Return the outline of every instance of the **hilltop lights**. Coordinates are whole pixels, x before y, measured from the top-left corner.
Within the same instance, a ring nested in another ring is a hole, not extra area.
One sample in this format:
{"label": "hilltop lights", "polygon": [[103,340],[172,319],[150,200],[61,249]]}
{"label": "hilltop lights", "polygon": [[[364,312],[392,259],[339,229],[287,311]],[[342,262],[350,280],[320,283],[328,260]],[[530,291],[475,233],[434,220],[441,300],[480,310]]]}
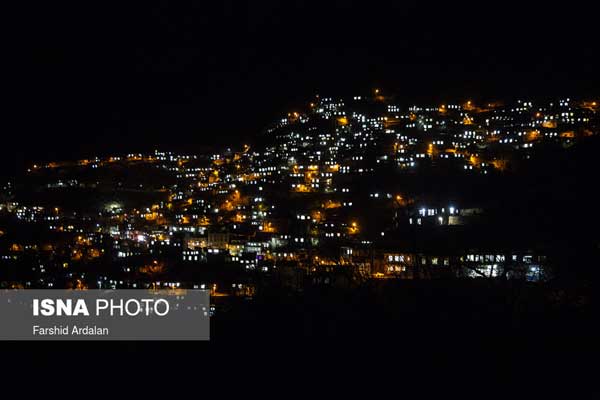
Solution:
{"label": "hilltop lights", "polygon": [[[9,271],[22,264],[32,269],[13,285],[26,288],[56,288],[64,284],[71,288],[132,289],[201,287],[194,279],[179,279],[179,260],[201,264],[240,264],[238,273],[272,271],[279,260],[292,258],[296,267],[308,268],[304,255],[305,251],[337,264],[336,254],[347,254],[345,248],[355,248],[354,258],[342,257],[338,263],[362,269],[364,247],[382,248],[402,243],[407,252],[417,245],[409,240],[413,228],[422,227],[428,236],[431,226],[450,236],[461,225],[474,225],[486,211],[487,195],[465,204],[462,189],[472,184],[490,185],[518,174],[525,162],[547,148],[569,147],[597,134],[600,121],[598,98],[584,101],[483,103],[476,98],[411,105],[382,89],[370,88],[362,96],[314,98],[310,107],[286,111],[265,128],[260,140],[195,155],[156,151],[151,155],[134,153],[123,157],[93,157],[86,160],[37,164],[29,197],[40,192],[48,199],[28,198],[8,182],[0,184],[0,214],[4,219],[45,229],[38,241],[16,235],[11,227],[0,224],[0,237],[7,245],[0,247],[0,265]],[[97,311],[106,315],[143,312],[147,304],[104,304],[87,298],[90,315]],[[48,314],[83,313],[74,297],[71,305],[38,303],[39,319]],[[459,188],[450,196],[440,195],[437,185]],[[223,295],[236,296],[244,294],[223,290]],[[114,265],[115,268],[96,269],[96,265]],[[369,268],[380,268],[375,260]]]}

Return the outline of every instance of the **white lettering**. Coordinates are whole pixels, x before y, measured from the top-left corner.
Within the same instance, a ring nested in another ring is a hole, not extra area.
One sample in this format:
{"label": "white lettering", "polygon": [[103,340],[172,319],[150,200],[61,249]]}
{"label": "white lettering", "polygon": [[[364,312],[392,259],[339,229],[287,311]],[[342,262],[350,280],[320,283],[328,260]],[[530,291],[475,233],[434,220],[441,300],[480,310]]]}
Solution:
{"label": "white lettering", "polygon": [[33,299],[33,315],[36,316],[42,315],[43,316],[78,316],[80,315],[89,316],[89,312],[84,299],[78,299],[73,306],[73,299],[59,299],[55,300],[51,299]]}

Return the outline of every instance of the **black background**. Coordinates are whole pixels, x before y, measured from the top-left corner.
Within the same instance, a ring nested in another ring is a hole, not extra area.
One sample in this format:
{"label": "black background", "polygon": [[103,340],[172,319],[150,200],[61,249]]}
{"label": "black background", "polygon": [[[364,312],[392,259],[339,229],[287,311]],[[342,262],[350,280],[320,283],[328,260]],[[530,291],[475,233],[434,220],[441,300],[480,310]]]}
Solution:
{"label": "black background", "polygon": [[[436,102],[444,100],[579,97],[599,97],[598,17],[592,2],[530,2],[509,0],[504,2],[362,1],[228,1],[60,2],[20,2],[4,7],[3,91],[4,99],[0,153],[2,176],[10,176],[36,161],[159,149],[201,151],[212,145],[235,144],[254,136],[274,118],[307,102],[314,94],[339,95],[367,93],[375,87],[397,95],[400,102]],[[279,397],[300,392],[307,395],[351,393],[378,396],[381,387],[393,387],[393,396],[408,393],[473,393],[479,398],[500,394],[503,398],[554,392],[556,384],[569,394],[588,389],[593,368],[584,368],[592,357],[587,342],[551,338],[533,343],[482,337],[473,331],[474,343],[454,345],[431,331],[431,339],[397,346],[383,334],[380,341],[367,341],[356,335],[346,342],[307,343],[297,338],[264,338],[259,342],[192,344],[51,345],[44,343],[3,346],[4,365],[24,382],[7,384],[22,393],[33,388],[66,395],[113,394],[122,389],[204,394],[207,388],[225,397],[230,391],[246,393],[252,389],[270,393],[283,382]],[[45,376],[50,382],[36,383]]]}
{"label": "black background", "polygon": [[36,161],[159,149],[201,151],[214,144],[232,144],[256,136],[265,125],[280,114],[305,105],[314,94],[339,95],[367,93],[375,87],[397,95],[400,102],[436,102],[441,100],[535,98],[550,96],[588,97],[599,94],[597,30],[595,11],[588,1],[555,4],[539,2],[390,2],[374,1],[205,1],[183,2],[152,1],[140,2],[19,3],[8,8],[5,56],[5,111],[2,152],[2,169],[6,176]]}

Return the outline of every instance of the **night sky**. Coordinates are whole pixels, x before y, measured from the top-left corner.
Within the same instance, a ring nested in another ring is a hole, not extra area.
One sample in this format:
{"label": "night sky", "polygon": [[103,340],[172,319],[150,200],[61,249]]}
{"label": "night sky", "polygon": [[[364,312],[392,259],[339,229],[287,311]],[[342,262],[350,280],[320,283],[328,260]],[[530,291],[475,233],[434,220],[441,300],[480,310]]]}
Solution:
{"label": "night sky", "polygon": [[591,5],[572,1],[554,5],[547,1],[525,6],[524,1],[490,2],[345,1],[287,1],[270,1],[120,2],[113,6],[105,2],[22,4],[6,13],[9,46],[4,52],[6,113],[3,123],[2,170],[4,175],[35,161],[159,149],[198,151],[215,144],[236,143],[257,135],[268,122],[291,109],[304,105],[314,95],[360,94],[379,86],[385,93],[396,93],[400,102],[557,96],[586,97],[600,94],[597,16]]}

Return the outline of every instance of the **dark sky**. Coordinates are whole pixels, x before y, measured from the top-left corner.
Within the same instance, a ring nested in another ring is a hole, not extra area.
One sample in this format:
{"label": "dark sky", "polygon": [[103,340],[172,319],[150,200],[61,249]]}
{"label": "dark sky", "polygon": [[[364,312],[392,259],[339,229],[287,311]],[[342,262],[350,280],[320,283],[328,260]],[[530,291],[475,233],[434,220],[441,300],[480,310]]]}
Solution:
{"label": "dark sky", "polygon": [[9,104],[4,122],[2,151],[4,172],[34,160],[80,157],[158,148],[198,150],[211,144],[234,143],[255,135],[271,120],[292,107],[303,104],[314,94],[355,94],[379,87],[407,102],[447,99],[533,97],[556,95],[591,96],[600,94],[597,13],[587,2],[509,2],[357,1],[154,1],[137,2],[81,2],[70,4],[51,2],[40,4],[19,2],[18,9],[6,13],[9,46],[5,51],[5,96]]}

